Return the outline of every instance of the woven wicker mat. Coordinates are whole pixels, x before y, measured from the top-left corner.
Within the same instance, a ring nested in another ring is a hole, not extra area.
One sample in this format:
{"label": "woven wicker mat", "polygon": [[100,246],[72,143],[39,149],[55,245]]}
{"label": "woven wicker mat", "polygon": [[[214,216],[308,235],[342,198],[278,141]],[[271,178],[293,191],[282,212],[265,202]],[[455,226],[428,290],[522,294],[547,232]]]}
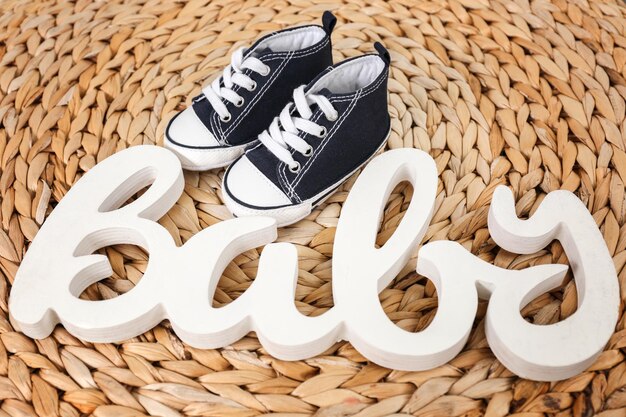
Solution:
{"label": "woven wicker mat", "polygon": [[[626,8],[618,2],[493,0],[383,1],[350,0],[321,3],[308,1],[172,0],[43,1],[1,0],[0,5],[0,272],[0,416],[93,414],[97,416],[166,415],[249,416],[265,413],[324,416],[413,414],[417,416],[543,414],[626,416],[626,362],[622,351],[626,340],[623,317],[605,351],[587,372],[560,383],[539,383],[516,378],[495,359],[485,340],[483,321],[486,303],[481,303],[473,332],[463,352],[448,364],[427,372],[398,372],[370,364],[347,343],[338,343],[321,356],[302,362],[281,362],[266,354],[253,334],[223,350],[196,350],[178,341],[167,322],[138,338],[118,344],[89,344],[76,339],[59,326],[47,339],[35,341],[14,330],[8,320],[7,297],[20,260],[44,219],[82,173],[111,154],[133,145],[161,143],[166,121],[191,100],[210,76],[228,64],[230,52],[267,32],[294,25],[318,21],[323,11],[331,8],[340,19],[333,37],[335,60],[371,51],[373,42],[380,39],[391,51],[393,62],[389,87],[393,130],[388,148],[413,147],[428,151],[437,162],[440,179],[435,214],[426,239],[455,239],[475,254],[504,268],[568,261],[557,242],[535,255],[518,256],[498,248],[489,237],[486,216],[493,189],[503,183],[514,190],[519,215],[531,215],[547,192],[561,188],[575,192],[593,213],[615,262],[621,280],[626,259],[625,195],[626,165],[625,77],[626,47]],[[296,303],[302,313],[319,315],[332,306],[330,267],[334,228],[352,179],[322,207],[294,226],[280,230],[280,239],[298,245],[300,268]],[[185,194],[161,221],[179,243],[200,230],[229,217],[220,197],[220,171],[186,174]],[[411,332],[426,327],[436,312],[437,297],[432,283],[414,273],[415,258],[379,297],[391,320]],[[144,272],[149,256],[134,246],[119,245],[105,249],[115,272],[112,277],[90,287],[82,296],[93,300],[113,297],[130,290]],[[553,323],[574,313],[577,303],[576,288],[569,275],[562,288],[533,301],[522,313],[533,323]],[[240,296],[255,275],[260,248],[238,256],[224,272],[214,303],[219,306]],[[411,197],[411,187],[400,183],[389,200],[379,238],[382,243],[393,232]]]}

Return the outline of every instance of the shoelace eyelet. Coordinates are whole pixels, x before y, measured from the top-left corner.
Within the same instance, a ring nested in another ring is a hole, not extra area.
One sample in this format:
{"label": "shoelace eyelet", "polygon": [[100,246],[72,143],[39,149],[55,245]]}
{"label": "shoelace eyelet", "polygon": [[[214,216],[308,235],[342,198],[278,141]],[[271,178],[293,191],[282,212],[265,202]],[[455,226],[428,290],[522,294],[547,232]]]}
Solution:
{"label": "shoelace eyelet", "polygon": [[231,115],[229,114],[224,117],[221,117],[220,115],[220,120],[225,123],[229,122],[231,119]]}
{"label": "shoelace eyelet", "polygon": [[254,80],[252,86],[247,90],[250,91],[251,91],[251,92],[256,90],[257,86],[257,84]]}
{"label": "shoelace eyelet", "polygon": [[296,161],[294,166],[289,166],[289,168],[290,172],[294,173],[298,173],[300,171],[301,167],[300,163]]}
{"label": "shoelace eyelet", "polygon": [[313,147],[309,147],[303,154],[305,157],[309,157],[312,156],[313,152]]}
{"label": "shoelace eyelet", "polygon": [[270,71],[270,67],[268,66],[266,66],[266,70],[265,71],[260,73],[261,75],[265,77],[265,76],[269,75]]}
{"label": "shoelace eyelet", "polygon": [[318,136],[321,138],[325,137],[327,133],[327,129],[324,127],[322,127]]}
{"label": "shoelace eyelet", "polygon": [[242,98],[237,102],[236,101],[235,106],[238,107],[242,107],[244,104],[245,100]]}

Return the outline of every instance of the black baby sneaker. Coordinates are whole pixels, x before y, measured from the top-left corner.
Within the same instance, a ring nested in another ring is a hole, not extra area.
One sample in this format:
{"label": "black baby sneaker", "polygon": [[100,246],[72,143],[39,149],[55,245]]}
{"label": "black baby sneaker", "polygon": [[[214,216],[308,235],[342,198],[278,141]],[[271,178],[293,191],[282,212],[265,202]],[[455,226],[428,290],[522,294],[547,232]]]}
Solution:
{"label": "black baby sneaker", "polygon": [[308,83],[332,63],[330,35],[337,19],[329,12],[325,12],[322,19],[323,26],[311,25],[282,30],[263,37],[247,50],[241,49],[233,54],[230,64],[224,69],[223,74],[202,90],[202,94],[194,98],[192,106],[177,114],[169,123],[166,129],[164,141],[165,146],[177,154],[184,168],[192,170],[206,170],[227,165],[243,154],[247,144],[257,139],[260,132],[267,128],[272,119],[289,101],[291,92],[299,85]]}
{"label": "black baby sneaker", "polygon": [[378,54],[370,54],[350,59],[328,68],[307,86],[300,86],[293,91],[293,99],[271,123],[270,127],[259,135],[259,142],[249,149],[228,168],[223,180],[223,195],[226,205],[235,216],[263,215],[275,218],[279,226],[291,224],[305,217],[343,182],[362,166],[382,148],[390,132],[390,118],[387,106],[387,83],[390,59],[387,51],[381,44],[375,43]]}

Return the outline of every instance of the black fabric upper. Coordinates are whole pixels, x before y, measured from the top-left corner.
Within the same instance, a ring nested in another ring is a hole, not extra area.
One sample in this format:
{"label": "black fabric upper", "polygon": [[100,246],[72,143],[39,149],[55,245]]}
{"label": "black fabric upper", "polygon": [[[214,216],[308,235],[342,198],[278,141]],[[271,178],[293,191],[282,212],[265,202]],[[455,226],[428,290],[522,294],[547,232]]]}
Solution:
{"label": "black fabric upper", "polygon": [[[281,161],[266,148],[260,144],[255,145],[245,154],[254,165],[286,194],[294,204],[310,199],[343,179],[368,160],[382,146],[390,130],[390,118],[387,105],[387,83],[389,68],[389,55],[382,45],[377,44],[378,55],[372,54],[346,60],[320,74],[318,78],[338,67],[367,56],[379,56],[384,62],[384,69],[372,83],[356,91],[345,94],[334,94],[324,89],[318,93],[327,96],[339,115],[336,121],[328,121],[321,110],[314,105],[311,120],[326,128],[328,133],[323,139],[301,132],[300,136],[315,149],[310,157],[292,150],[293,158],[301,164],[301,170],[297,173],[291,172],[286,164]],[[309,88],[316,82],[317,78],[310,83]]]}
{"label": "black fabric upper", "polygon": [[[225,101],[231,115],[231,120],[227,122],[222,121],[202,94],[194,98],[193,109],[202,122],[223,146],[237,146],[254,141],[261,132],[268,127],[271,121],[290,100],[293,90],[300,85],[307,84],[332,63],[332,49],[330,35],[337,19],[329,12],[324,12],[322,29],[327,33],[319,42],[309,47],[295,51],[275,52],[270,50],[258,51],[256,57],[271,68],[267,77],[250,70],[242,72],[257,82],[257,89],[250,91],[235,85],[232,89],[245,99],[244,104],[241,108]],[[303,28],[297,27],[274,32],[260,39],[246,51],[245,57],[258,45],[270,36]]]}

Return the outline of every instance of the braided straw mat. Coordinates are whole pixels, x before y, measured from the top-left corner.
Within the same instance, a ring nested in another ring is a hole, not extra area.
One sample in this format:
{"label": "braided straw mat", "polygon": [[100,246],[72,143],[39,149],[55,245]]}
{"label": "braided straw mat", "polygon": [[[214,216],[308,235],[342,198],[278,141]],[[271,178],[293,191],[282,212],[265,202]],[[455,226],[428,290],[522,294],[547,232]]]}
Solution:
{"label": "braided straw mat", "polygon": [[[390,49],[393,61],[389,85],[392,134],[387,148],[413,147],[428,151],[437,163],[440,178],[435,213],[425,240],[456,240],[477,256],[504,268],[520,268],[549,262],[568,263],[558,242],[533,255],[518,256],[496,247],[487,230],[487,212],[494,187],[505,183],[515,192],[518,215],[530,216],[549,190],[573,190],[590,209],[604,236],[621,280],[626,277],[626,211],[624,183],[626,179],[626,19],[626,7],[618,1],[472,0],[336,0],[321,4],[307,0],[194,0],[187,2],[170,0],[46,1],[0,0],[0,302],[0,416],[55,415],[133,416],[137,415],[250,416],[266,413],[297,416],[488,415],[626,416],[626,331],[623,316],[605,351],[587,372],[563,382],[543,383],[519,379],[496,361],[486,342],[483,323],[486,303],[481,302],[473,331],[464,351],[448,364],[425,372],[399,372],[370,364],[347,342],[339,342],[319,357],[297,362],[276,361],[263,350],[254,334],[220,350],[198,350],[181,343],[166,322],[142,336],[117,344],[91,344],[76,339],[60,326],[45,340],[31,340],[10,326],[6,301],[21,258],[47,215],[83,173],[114,152],[139,144],[161,144],[167,120],[191,101],[210,76],[227,65],[231,52],[268,32],[285,27],[319,21],[324,9],[335,11],[339,21],[333,37],[335,61],[370,51],[378,39]],[[279,240],[294,243],[298,248],[300,267],[296,304],[303,314],[320,315],[332,306],[331,277],[332,246],[337,219],[353,179],[305,220],[279,231]],[[161,221],[179,244],[202,229],[229,217],[219,192],[223,169],[201,173],[186,173],[185,194]],[[437,295],[432,283],[414,272],[416,257],[379,297],[391,320],[411,332],[425,328],[437,312]],[[148,255],[132,245],[106,247],[115,275],[89,287],[81,296],[90,299],[108,299],[133,289],[146,267]],[[576,311],[576,289],[570,273],[561,289],[536,299],[521,311],[533,323],[554,323]],[[222,305],[235,299],[252,283],[261,248],[239,255],[223,273],[213,304]],[[412,195],[411,186],[399,183],[387,203],[378,243],[382,243],[393,233]]]}

